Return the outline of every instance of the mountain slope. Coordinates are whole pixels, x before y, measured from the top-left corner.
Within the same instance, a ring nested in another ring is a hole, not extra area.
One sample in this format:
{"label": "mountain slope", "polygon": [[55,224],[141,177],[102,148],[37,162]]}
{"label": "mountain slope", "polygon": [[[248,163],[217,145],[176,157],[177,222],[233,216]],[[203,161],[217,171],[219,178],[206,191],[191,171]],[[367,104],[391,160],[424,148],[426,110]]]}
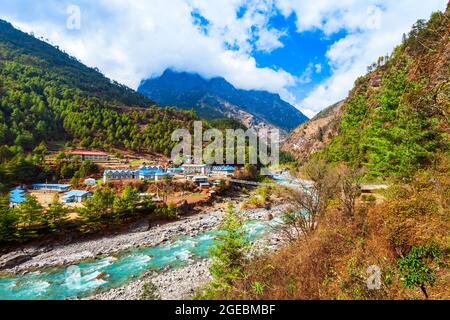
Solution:
{"label": "mountain slope", "polygon": [[444,13],[440,12],[434,13],[428,22],[419,20],[390,57],[380,57],[378,62],[369,67],[369,73],[356,81],[355,86],[342,106],[342,115],[337,130],[338,134],[319,155],[333,162],[344,161],[356,167],[366,167],[370,178],[403,177],[411,175],[418,169],[433,163],[439,154],[448,152],[450,95],[449,73],[450,67],[450,9]]}
{"label": "mountain slope", "polygon": [[[343,105],[336,136],[302,168],[302,177],[311,180],[312,188],[299,186],[297,192],[293,191],[291,211],[284,234],[287,244],[279,250],[258,256],[250,261],[236,263],[239,273],[229,272],[220,278],[216,276],[207,296],[215,299],[270,300],[442,300],[449,299],[449,257],[450,159],[449,155],[450,67],[450,5],[446,12],[433,14],[429,22],[419,21],[389,59],[383,58],[369,68],[369,73],[356,81],[354,88]],[[360,194],[358,185],[359,173],[367,172],[366,178],[389,178],[387,190]],[[370,270],[381,270],[376,291],[368,285]],[[308,218],[294,214],[303,210],[309,211]],[[363,167],[368,170],[352,170],[348,164],[357,169]],[[312,125],[324,118],[312,119]],[[230,274],[234,281],[226,283]],[[255,283],[262,290],[255,290]],[[322,201],[323,209],[317,209]]]}
{"label": "mountain slope", "polygon": [[139,87],[138,91],[155,101],[160,105],[175,106],[181,108],[195,108],[200,117],[208,119],[231,117],[242,121],[249,127],[253,127],[263,123],[289,131],[307,120],[307,117],[294,107],[281,99],[279,95],[266,92],[253,90],[249,91],[236,89],[223,78],[215,78],[207,80],[196,74],[166,70],[161,77],[142,81]]}
{"label": "mountain slope", "polygon": [[56,76],[66,84],[70,86],[75,87],[87,94],[126,105],[146,106],[154,104],[151,100],[137,93],[133,90],[127,87],[109,79],[102,75],[97,69],[88,67],[79,62],[76,58],[72,57],[49,44],[33,37],[16,29],[6,21],[0,20],[0,46],[2,54],[0,58],[2,62],[13,60],[18,63],[40,67]]}
{"label": "mountain slope", "polygon": [[343,100],[325,109],[311,119],[292,131],[282,145],[281,149],[291,154],[298,160],[305,161],[313,154],[323,149],[337,134],[343,104]]}
{"label": "mountain slope", "polygon": [[21,182],[29,181],[39,171],[36,167],[36,163],[27,157],[37,145],[56,141],[83,147],[102,148],[119,147],[142,151],[168,154],[175,143],[171,141],[171,133],[176,129],[189,126],[194,119],[191,113],[178,111],[174,108],[145,107],[154,104],[151,100],[126,87],[110,81],[94,69],[89,68],[62,52],[48,44],[18,30],[5,21],[0,21],[0,183]]}

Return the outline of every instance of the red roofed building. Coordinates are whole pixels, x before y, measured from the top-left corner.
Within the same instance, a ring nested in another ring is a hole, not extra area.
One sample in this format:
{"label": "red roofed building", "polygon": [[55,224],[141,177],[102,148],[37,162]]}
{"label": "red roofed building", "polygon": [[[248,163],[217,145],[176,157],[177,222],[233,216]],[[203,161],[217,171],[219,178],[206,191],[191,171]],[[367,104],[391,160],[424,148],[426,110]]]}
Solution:
{"label": "red roofed building", "polygon": [[89,160],[90,161],[107,161],[109,160],[109,156],[107,153],[99,151],[81,150],[73,150],[68,152],[69,155],[76,156],[80,157],[83,161]]}

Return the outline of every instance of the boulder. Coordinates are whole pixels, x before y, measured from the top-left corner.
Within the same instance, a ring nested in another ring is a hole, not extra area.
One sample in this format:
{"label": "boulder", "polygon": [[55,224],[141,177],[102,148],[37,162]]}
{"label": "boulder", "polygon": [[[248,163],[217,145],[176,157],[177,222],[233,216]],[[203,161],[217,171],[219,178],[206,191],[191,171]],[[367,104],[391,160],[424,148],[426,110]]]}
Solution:
{"label": "boulder", "polygon": [[134,233],[138,233],[147,231],[150,229],[150,225],[148,219],[144,219],[137,222],[133,223],[129,226],[129,230]]}
{"label": "boulder", "polygon": [[3,269],[7,269],[12,268],[23,263],[32,259],[32,256],[29,254],[21,251],[12,252],[7,254],[0,257],[0,270]]}

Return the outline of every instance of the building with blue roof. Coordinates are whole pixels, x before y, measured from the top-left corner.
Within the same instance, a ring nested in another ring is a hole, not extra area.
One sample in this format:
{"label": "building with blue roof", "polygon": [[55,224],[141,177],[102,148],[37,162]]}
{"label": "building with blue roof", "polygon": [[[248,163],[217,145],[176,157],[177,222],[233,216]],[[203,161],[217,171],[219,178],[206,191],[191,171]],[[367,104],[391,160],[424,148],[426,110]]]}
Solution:
{"label": "building with blue roof", "polygon": [[10,205],[11,207],[15,207],[19,205],[27,200],[27,194],[25,189],[21,188],[15,188],[10,191]]}
{"label": "building with blue roof", "polygon": [[143,165],[139,167],[139,170],[143,170],[158,171],[163,172],[165,170],[163,166],[159,165],[152,166],[150,165]]}
{"label": "building with blue roof", "polygon": [[211,167],[211,171],[216,172],[234,172],[234,168],[235,169],[233,166],[225,165],[223,166],[213,166]]}
{"label": "building with blue roof", "polygon": [[80,202],[80,203],[86,200],[87,198],[92,196],[93,195],[91,192],[83,190],[73,190],[66,192],[62,198],[62,201],[65,203],[69,203]]}
{"label": "building with blue roof", "polygon": [[72,186],[68,184],[53,184],[41,183],[39,184],[33,184],[32,186],[33,190],[55,191],[62,192],[66,191]]}
{"label": "building with blue roof", "polygon": [[139,174],[138,171],[140,170],[121,169],[117,169],[119,170],[105,170],[103,174],[103,181],[105,182],[115,180],[132,180],[137,179]]}
{"label": "building with blue roof", "polygon": [[167,171],[173,174],[179,174],[179,175],[183,174],[184,171],[182,167],[179,167],[175,168],[168,168],[168,170]]}
{"label": "building with blue roof", "polygon": [[212,166],[211,168],[211,172],[217,174],[221,174],[225,176],[228,176],[233,174],[235,169],[233,166],[228,165],[225,165],[221,166]]}
{"label": "building with blue roof", "polygon": [[163,166],[141,166],[141,169],[137,170],[126,169],[124,170],[105,170],[103,176],[103,182],[118,180],[136,180],[138,179],[146,181],[158,181],[167,176],[172,174],[169,172],[165,172]]}
{"label": "building with blue roof", "polygon": [[154,170],[142,169],[138,171],[138,178],[141,180],[147,181],[151,181],[156,180],[156,173],[160,171]]}

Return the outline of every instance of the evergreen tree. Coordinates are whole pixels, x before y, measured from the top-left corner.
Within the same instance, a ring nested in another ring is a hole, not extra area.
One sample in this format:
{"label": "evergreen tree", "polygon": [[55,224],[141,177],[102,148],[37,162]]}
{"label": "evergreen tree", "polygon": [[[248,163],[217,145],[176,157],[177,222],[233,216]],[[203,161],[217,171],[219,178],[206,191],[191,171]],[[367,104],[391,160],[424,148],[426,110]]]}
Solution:
{"label": "evergreen tree", "polygon": [[50,230],[54,232],[58,230],[57,226],[62,222],[63,222],[68,212],[66,208],[65,209],[59,200],[59,199],[58,195],[55,195],[52,202],[46,211],[46,221],[48,226]]}
{"label": "evergreen tree", "polygon": [[23,237],[32,237],[37,234],[37,230],[41,225],[46,223],[46,218],[44,214],[43,208],[36,198],[31,196],[27,196],[27,200],[21,203],[17,210],[18,214],[18,230],[19,234]]}
{"label": "evergreen tree", "polygon": [[233,281],[242,276],[242,266],[249,248],[249,242],[246,236],[244,226],[245,220],[241,212],[235,210],[230,202],[227,211],[221,221],[216,245],[210,249],[211,262],[210,271],[213,279],[203,293],[203,298],[214,298],[218,293],[222,296],[232,289]]}
{"label": "evergreen tree", "polygon": [[15,209],[9,207],[9,196],[0,196],[0,242],[11,241],[15,239],[16,235],[18,219],[17,213]]}

